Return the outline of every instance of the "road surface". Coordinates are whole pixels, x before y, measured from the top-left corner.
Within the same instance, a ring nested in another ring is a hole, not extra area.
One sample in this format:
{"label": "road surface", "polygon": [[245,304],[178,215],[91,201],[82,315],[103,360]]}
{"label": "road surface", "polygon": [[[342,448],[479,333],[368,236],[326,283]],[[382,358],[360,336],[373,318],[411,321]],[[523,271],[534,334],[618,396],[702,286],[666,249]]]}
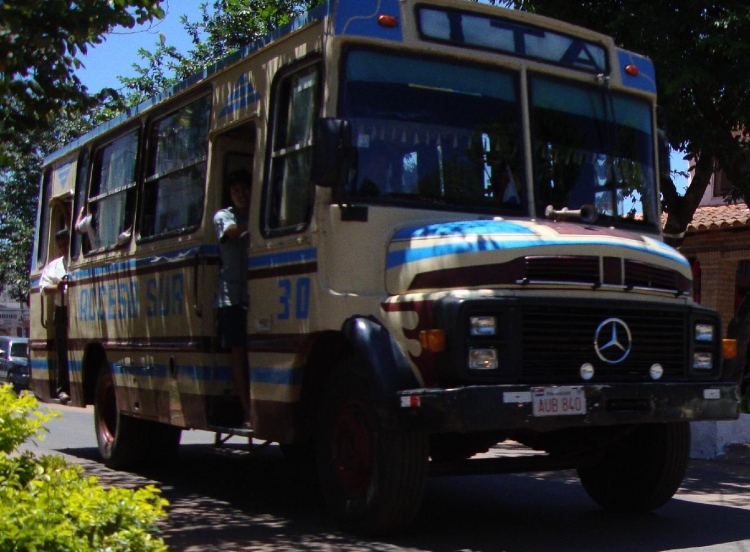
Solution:
{"label": "road surface", "polygon": [[168,519],[162,523],[163,536],[172,551],[198,552],[256,550],[328,552],[339,551],[424,551],[447,552],[534,551],[652,551],[661,550],[750,551],[750,466],[716,461],[692,461],[682,489],[665,507],[645,516],[617,516],[604,513],[589,499],[572,471],[508,475],[430,478],[422,508],[410,533],[385,539],[362,539],[340,532],[327,517],[313,480],[285,460],[275,445],[260,448],[251,455],[246,452],[246,440],[233,439],[221,453],[214,450],[212,433],[192,431],[184,432],[178,465],[160,471],[132,473],[109,470],[98,462],[93,425],[93,411],[46,404],[65,416],[48,424],[50,433],[38,447],[30,446],[39,453],[58,452],[100,478],[104,484],[135,487],[150,483],[158,486],[170,503]]}

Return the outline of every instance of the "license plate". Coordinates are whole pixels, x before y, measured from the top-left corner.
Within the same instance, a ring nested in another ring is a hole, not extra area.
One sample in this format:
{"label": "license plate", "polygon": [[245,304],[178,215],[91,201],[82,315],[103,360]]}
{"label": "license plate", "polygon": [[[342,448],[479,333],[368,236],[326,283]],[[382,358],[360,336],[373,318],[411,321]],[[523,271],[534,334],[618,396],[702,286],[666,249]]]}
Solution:
{"label": "license plate", "polygon": [[533,388],[533,416],[537,417],[548,416],[581,415],[586,413],[586,399],[583,387],[544,387],[544,388]]}

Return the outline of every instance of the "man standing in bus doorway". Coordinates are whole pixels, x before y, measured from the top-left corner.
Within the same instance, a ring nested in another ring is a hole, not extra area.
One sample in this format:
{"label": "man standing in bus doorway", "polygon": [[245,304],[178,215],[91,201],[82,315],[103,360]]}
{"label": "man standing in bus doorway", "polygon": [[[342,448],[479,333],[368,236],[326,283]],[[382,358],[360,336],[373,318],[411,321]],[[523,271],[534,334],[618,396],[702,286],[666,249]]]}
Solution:
{"label": "man standing in bus doorway", "polygon": [[248,221],[252,177],[248,171],[240,170],[230,174],[227,181],[232,205],[217,212],[214,217],[214,222],[218,235],[221,265],[216,296],[216,305],[218,309],[219,336],[222,348],[231,349],[233,379],[242,405],[244,420],[243,427],[250,428],[250,396],[247,353],[247,318],[248,300],[247,277],[247,259],[249,244]]}
{"label": "man standing in bus doorway", "polygon": [[55,235],[56,244],[61,256],[50,261],[44,268],[40,278],[40,288],[45,296],[54,295],[55,307],[53,315],[54,339],[57,362],[55,397],[64,404],[70,401],[67,350],[67,334],[68,314],[65,302],[65,291],[67,284],[67,257],[69,250],[70,234],[68,228],[58,231]]}

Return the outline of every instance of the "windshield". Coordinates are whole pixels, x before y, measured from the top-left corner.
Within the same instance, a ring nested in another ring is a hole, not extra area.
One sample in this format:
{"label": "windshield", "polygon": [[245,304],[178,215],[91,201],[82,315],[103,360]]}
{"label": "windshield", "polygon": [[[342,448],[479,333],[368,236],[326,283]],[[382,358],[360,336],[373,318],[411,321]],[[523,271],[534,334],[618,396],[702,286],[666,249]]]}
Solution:
{"label": "windshield", "polygon": [[13,357],[21,357],[25,358],[28,356],[27,349],[27,343],[11,343],[10,356]]}
{"label": "windshield", "polygon": [[610,223],[617,219],[634,224],[655,226],[658,220],[655,192],[655,172],[651,108],[648,102],[616,95],[600,87],[584,87],[538,77],[531,79],[532,131],[537,216],[544,216],[549,206],[558,211],[566,208],[575,210],[584,205],[594,206],[601,222]]}
{"label": "windshield", "polygon": [[348,195],[376,201],[394,201],[427,204],[434,208],[444,204],[498,211],[517,212],[525,208],[525,188],[521,179],[520,115],[516,78],[510,73],[375,52],[354,50],[347,55],[342,101],[342,115],[352,121],[353,139],[357,154],[356,174],[347,184]]}

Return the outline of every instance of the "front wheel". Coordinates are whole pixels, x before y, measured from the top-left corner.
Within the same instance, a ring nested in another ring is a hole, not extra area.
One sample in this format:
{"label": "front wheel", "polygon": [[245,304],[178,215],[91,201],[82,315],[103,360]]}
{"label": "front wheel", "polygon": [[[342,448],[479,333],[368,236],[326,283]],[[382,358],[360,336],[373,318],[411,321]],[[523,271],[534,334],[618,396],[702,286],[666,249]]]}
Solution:
{"label": "front wheel", "polygon": [[690,428],[687,422],[653,424],[638,426],[608,446],[601,461],[594,466],[577,469],[584,488],[591,498],[606,510],[624,513],[644,513],[663,506],[678,490],[683,480],[689,459],[690,441]]}
{"label": "front wheel", "polygon": [[397,432],[380,427],[372,394],[358,365],[350,358],[339,364],[334,371],[322,398],[317,427],[316,456],[322,491],[326,502],[333,515],[348,529],[354,532],[369,535],[391,533],[401,530],[409,525],[419,509],[425,488],[428,468],[428,438],[425,434]]}

